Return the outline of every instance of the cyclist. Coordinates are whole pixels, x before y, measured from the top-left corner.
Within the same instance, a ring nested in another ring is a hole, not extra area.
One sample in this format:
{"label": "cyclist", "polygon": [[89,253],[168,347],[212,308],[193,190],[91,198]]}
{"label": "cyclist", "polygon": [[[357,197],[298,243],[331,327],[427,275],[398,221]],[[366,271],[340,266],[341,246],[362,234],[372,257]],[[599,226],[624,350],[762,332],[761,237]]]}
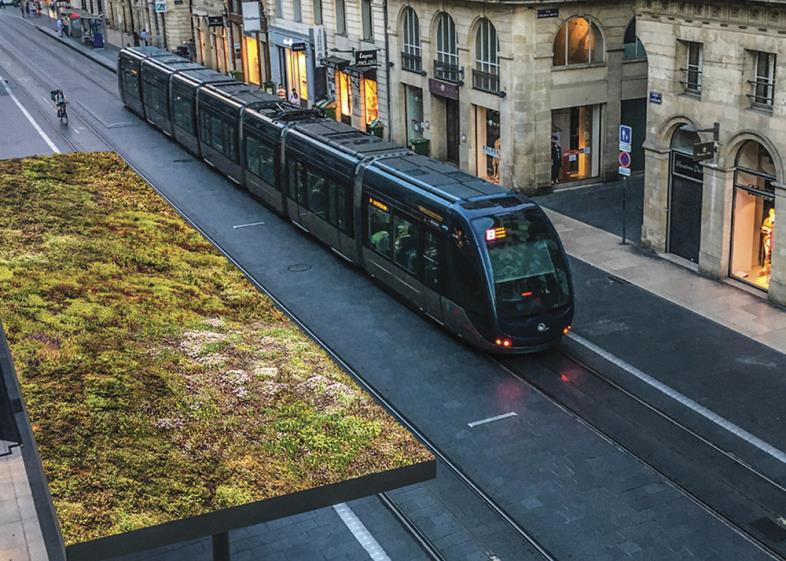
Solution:
{"label": "cyclist", "polygon": [[57,89],[50,92],[50,96],[52,100],[55,104],[57,109],[57,116],[64,124],[68,125],[68,118],[67,111],[66,107],[68,102],[66,100],[64,94],[62,90]]}

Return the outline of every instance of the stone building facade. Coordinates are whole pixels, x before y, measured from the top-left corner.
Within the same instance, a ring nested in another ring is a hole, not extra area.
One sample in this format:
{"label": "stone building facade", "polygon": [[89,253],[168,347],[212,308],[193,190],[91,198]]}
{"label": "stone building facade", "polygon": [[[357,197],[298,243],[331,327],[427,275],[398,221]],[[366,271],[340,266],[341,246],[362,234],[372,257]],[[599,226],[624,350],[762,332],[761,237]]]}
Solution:
{"label": "stone building facade", "polygon": [[[784,151],[786,140],[786,63],[786,1],[722,1],[718,2],[641,0],[638,5],[638,34],[649,55],[649,94],[644,205],[643,244],[659,252],[670,253],[711,277],[734,280],[756,289],[767,291],[771,300],[786,304],[786,229],[775,227],[775,218],[786,214]],[[701,132],[719,122],[718,148],[713,158],[698,162],[693,157],[694,144],[713,142],[713,132]]]}
{"label": "stone building facade", "polygon": [[324,105],[330,115],[359,129],[384,135],[388,121],[388,105],[385,25],[386,17],[384,0],[268,0],[271,77],[277,90],[289,98],[294,98],[304,106]]}
{"label": "stone building facade", "polygon": [[634,3],[619,1],[545,3],[524,1],[509,3],[466,1],[443,2],[432,0],[390,0],[388,29],[391,66],[391,104],[395,109],[392,138],[480,176],[526,192],[534,192],[553,183],[591,183],[617,177],[619,124],[634,125],[634,167],[641,170],[643,162],[642,142],[645,124],[647,67],[646,56],[635,39]]}
{"label": "stone building facade", "polygon": [[143,30],[147,31],[149,35],[148,44],[174,51],[182,45],[188,45],[192,37],[191,22],[189,4],[186,0],[166,0],[166,13],[155,13],[155,5],[153,1],[139,0],[106,0],[107,8],[107,21],[110,26],[122,32],[125,44],[134,44],[134,33],[140,42]]}

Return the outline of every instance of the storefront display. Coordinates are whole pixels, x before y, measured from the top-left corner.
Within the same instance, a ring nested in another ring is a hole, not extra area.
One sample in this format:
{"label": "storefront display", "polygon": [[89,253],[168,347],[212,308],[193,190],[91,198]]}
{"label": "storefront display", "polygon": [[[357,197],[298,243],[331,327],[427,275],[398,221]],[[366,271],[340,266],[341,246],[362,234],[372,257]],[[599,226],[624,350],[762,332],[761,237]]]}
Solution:
{"label": "storefront display", "polygon": [[477,175],[482,178],[495,183],[499,182],[500,167],[502,155],[502,151],[500,135],[500,112],[479,106],[475,106],[476,126],[476,145]]}
{"label": "storefront display", "polygon": [[336,93],[339,109],[337,120],[352,125],[352,83],[349,75],[339,69],[336,73]]}
{"label": "storefront display", "polygon": [[423,137],[423,89],[405,85],[405,111],[407,138],[407,146],[420,142]]}
{"label": "storefront display", "polygon": [[244,52],[243,67],[245,70],[245,81],[258,85],[261,85],[259,52],[259,41],[254,37],[246,36],[244,39]]}
{"label": "storefront display", "polygon": [[551,163],[557,182],[580,180],[598,176],[600,161],[599,156],[601,135],[600,130],[602,105],[590,105],[552,111],[552,138],[559,146],[560,150],[552,150],[552,154],[559,153],[560,161]]}
{"label": "storefront display", "polygon": [[775,179],[775,168],[771,157],[765,148],[756,142],[750,140],[741,149],[738,155],[734,176],[734,200],[730,276],[765,290],[769,288],[773,247],[773,236],[775,225],[775,207],[774,190],[772,183]]}
{"label": "storefront display", "polygon": [[[304,106],[307,106],[309,97],[308,90],[307,59],[305,49],[305,45],[301,48],[296,49],[294,44],[292,49],[286,49],[287,59],[287,71],[288,97],[291,101],[295,99]],[[297,95],[292,95],[293,89]]]}
{"label": "storefront display", "polygon": [[367,127],[373,124],[379,118],[378,97],[378,86],[375,79],[365,78],[363,81],[364,103],[365,111],[365,122]]}

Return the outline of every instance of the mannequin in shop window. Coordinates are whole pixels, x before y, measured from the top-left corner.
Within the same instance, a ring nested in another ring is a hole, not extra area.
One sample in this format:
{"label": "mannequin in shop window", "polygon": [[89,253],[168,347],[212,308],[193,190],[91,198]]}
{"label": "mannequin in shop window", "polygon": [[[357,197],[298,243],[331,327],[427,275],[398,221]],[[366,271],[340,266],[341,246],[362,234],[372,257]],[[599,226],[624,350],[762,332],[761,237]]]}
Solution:
{"label": "mannequin in shop window", "polygon": [[492,181],[498,184],[500,181],[500,170],[499,170],[501,155],[501,139],[497,138],[494,143],[494,154],[492,161]]}
{"label": "mannequin in shop window", "polygon": [[775,218],[775,208],[770,208],[767,215],[763,221],[761,227],[762,243],[764,250],[764,255],[763,264],[764,268],[760,275],[761,276],[769,275],[771,268],[771,256],[773,235]]}

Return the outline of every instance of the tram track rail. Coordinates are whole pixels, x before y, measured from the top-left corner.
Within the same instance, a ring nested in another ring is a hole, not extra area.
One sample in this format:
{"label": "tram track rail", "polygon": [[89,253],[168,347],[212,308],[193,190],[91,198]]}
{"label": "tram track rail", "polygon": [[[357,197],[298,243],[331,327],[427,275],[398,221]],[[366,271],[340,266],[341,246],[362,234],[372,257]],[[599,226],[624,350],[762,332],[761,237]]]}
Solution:
{"label": "tram track rail", "polygon": [[[510,529],[544,561],[560,561],[536,537],[521,525],[492,497],[477,484],[438,446],[430,439],[401,411],[396,407],[352,366],[346,361],[283,302],[264,286],[213,237],[196,223],[178,204],[157,187],[154,180],[124,154],[122,148],[96,128],[80,110],[73,111],[86,128],[110,149],[120,155],[130,168],[136,173],[190,225],[206,239],[226,258],[259,290],[273,301],[275,305],[327,353],[368,393],[393,417],[419,439],[434,456],[440,462],[452,473],[487,507],[507,524]],[[382,493],[377,495],[381,503],[410,535],[428,557],[434,561],[446,561],[446,559],[425,535],[394,501],[389,493]],[[47,83],[40,71],[28,67],[40,83]],[[22,60],[17,49],[13,47],[14,57],[19,64]],[[78,150],[72,141],[65,139],[72,148]],[[106,72],[111,74],[110,70],[102,67]],[[115,92],[111,92],[113,96],[118,97]]]}
{"label": "tram track rail", "polygon": [[[786,561],[786,554],[747,529],[744,524],[726,514],[676,479],[674,475],[656,465],[639,452],[583,413],[567,403],[566,400],[529,377],[514,366],[507,364],[511,360],[494,359],[500,368],[575,419],[596,435],[626,453],[646,468],[656,473],[673,488],[688,498],[695,504],[770,557],[780,561]],[[716,444],[680,420],[627,389],[597,370],[572,356],[562,349],[556,349],[550,352],[555,353],[572,363],[581,370],[663,420],[678,430],[708,447],[753,477],[770,486],[775,491],[784,495],[786,501],[786,488],[780,483],[727,450]],[[562,375],[543,360],[535,360],[542,367],[558,377]]]}

